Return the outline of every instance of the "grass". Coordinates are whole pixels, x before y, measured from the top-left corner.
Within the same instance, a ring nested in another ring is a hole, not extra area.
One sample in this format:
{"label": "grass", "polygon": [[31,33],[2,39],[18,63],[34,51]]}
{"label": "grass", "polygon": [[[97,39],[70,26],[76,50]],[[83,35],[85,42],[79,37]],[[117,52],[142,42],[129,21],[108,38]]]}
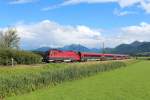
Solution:
{"label": "grass", "polygon": [[150,61],[142,61],[137,63],[127,66],[129,67],[122,68],[115,70],[98,74],[94,76],[80,80],[78,80],[70,82],[66,82],[61,84],[57,86],[39,90],[28,94],[6,98],[6,100],[150,100],[150,77],[149,79],[150,73]]}
{"label": "grass", "polygon": [[137,57],[137,59],[142,60],[150,60],[150,57]]}
{"label": "grass", "polygon": [[[71,65],[72,66],[76,66],[81,67],[87,65],[91,66],[89,65],[101,64],[111,62],[117,62],[115,61],[105,61],[101,62],[97,61],[93,61],[91,62],[83,62],[79,63],[81,62],[73,63],[57,63],[43,64],[27,65],[17,65],[13,67],[11,66],[4,66],[0,65],[0,76],[4,75],[4,76],[9,74],[10,75],[17,74],[21,74],[26,73],[24,74],[33,73],[44,71],[48,69],[52,69],[53,70],[61,68],[67,67]],[[132,62],[132,60],[125,60],[126,63],[127,62]],[[125,61],[120,61],[120,62],[124,62]]]}
{"label": "grass", "polygon": [[31,67],[24,66],[22,67],[17,66],[13,68],[8,68],[6,67],[0,68],[0,98],[4,98],[8,96],[12,96],[17,95],[28,93],[34,91],[38,89],[44,88],[49,86],[53,86],[61,83],[67,81],[71,80],[75,80],[93,75],[94,75],[100,72],[108,71],[122,67],[124,67],[128,64],[125,63],[131,62],[132,63],[136,61],[134,60],[129,60],[131,61],[125,60],[127,61],[115,61],[97,62],[92,62],[78,63],[74,63],[66,64],[68,63],[50,64],[42,65]]}

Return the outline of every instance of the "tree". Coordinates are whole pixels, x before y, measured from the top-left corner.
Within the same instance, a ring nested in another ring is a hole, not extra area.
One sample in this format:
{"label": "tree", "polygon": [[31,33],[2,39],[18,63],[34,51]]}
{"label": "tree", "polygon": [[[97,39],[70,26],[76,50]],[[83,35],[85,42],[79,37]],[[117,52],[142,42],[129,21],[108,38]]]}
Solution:
{"label": "tree", "polygon": [[18,49],[19,47],[20,38],[17,33],[16,29],[12,28],[8,28],[8,30],[6,31],[1,31],[0,34],[0,47],[3,48],[14,48]]}

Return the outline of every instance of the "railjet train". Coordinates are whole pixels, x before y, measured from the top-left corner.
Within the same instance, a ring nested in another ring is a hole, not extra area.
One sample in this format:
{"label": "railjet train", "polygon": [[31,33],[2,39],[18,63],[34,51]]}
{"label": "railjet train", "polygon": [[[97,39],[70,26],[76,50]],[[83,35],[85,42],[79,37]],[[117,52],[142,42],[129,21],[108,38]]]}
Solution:
{"label": "railjet train", "polygon": [[121,60],[128,59],[129,57],[128,55],[116,54],[109,54],[93,53],[81,52],[69,51],[65,51],[54,49],[53,50],[49,50],[48,53],[47,51],[44,59],[45,62],[79,62],[83,61],[96,60],[102,61],[105,60]]}

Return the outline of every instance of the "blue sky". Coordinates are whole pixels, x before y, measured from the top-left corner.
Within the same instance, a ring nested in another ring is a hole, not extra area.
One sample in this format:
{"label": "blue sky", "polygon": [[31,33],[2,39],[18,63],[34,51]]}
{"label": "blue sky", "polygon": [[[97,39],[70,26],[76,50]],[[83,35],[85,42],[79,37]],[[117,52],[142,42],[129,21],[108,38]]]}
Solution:
{"label": "blue sky", "polygon": [[[55,21],[61,24],[77,25],[80,24],[87,25],[93,27],[111,28],[116,27],[131,25],[138,24],[143,21],[146,22],[150,22],[150,15],[146,13],[142,9],[135,7],[135,6],[123,9],[116,3],[109,3],[101,4],[97,3],[93,4],[86,4],[86,3],[74,5],[70,5],[59,8],[48,10],[50,11],[42,11],[43,8],[50,6],[56,5],[63,2],[63,0],[39,0],[33,2],[33,3],[13,4],[8,3],[13,0],[3,0],[0,4],[0,14],[1,12],[0,21],[1,21],[0,26],[4,26],[11,25],[19,21],[30,22],[35,22],[47,19]],[[134,14],[123,16],[118,16],[114,14],[114,10],[117,9],[118,9],[124,11],[131,11],[136,13]]]}
{"label": "blue sky", "polygon": [[[77,44],[81,43],[86,46],[93,47],[98,47],[98,44],[105,42],[108,47],[113,47],[121,43],[129,43],[135,40],[144,41],[150,41],[146,36],[150,36],[148,33],[150,31],[149,27],[150,19],[150,0],[0,0],[0,29],[2,30],[9,26],[13,26],[17,28],[19,32],[17,33],[22,37],[21,44],[22,49],[30,49],[39,47],[44,46],[62,46],[72,44],[72,43]],[[60,39],[66,39],[68,35],[68,39],[72,33],[73,34],[72,39],[67,41],[62,41],[58,40],[59,38],[54,35],[60,35]],[[37,44],[32,42],[37,39],[34,37],[40,38]],[[47,37],[42,38],[42,34],[47,35]],[[128,35],[130,39],[124,35]],[[38,27],[38,33],[36,31]],[[98,36],[100,38],[94,38]],[[110,41],[114,39],[116,41]],[[140,38],[141,34],[143,36]],[[80,33],[82,37],[80,37]],[[136,34],[136,38],[134,37]],[[133,36],[132,38],[129,36]],[[70,40],[74,40],[73,42]]]}

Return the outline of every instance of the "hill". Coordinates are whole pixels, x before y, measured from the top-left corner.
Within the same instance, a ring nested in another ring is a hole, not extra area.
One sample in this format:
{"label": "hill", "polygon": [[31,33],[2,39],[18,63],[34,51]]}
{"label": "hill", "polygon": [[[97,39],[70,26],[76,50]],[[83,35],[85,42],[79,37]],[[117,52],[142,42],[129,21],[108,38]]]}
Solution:
{"label": "hill", "polygon": [[[132,55],[144,53],[145,54],[150,54],[149,51],[150,53],[150,42],[142,42],[136,41],[130,44],[121,44],[114,48],[105,48],[105,53],[109,53],[124,54],[128,54]],[[100,52],[104,52],[103,51],[102,49],[92,48],[88,48],[82,45],[78,44],[73,44],[71,45],[67,45],[63,47],[59,48],[43,47],[33,50],[34,51],[39,52],[43,52],[47,51],[51,49],[56,49],[63,50],[67,51],[65,50],[70,50],[84,52],[98,52],[96,53]]]}
{"label": "hill", "polygon": [[86,52],[99,52],[102,50],[95,48],[88,48],[82,45],[78,44],[70,44],[72,45],[67,45],[63,47],[59,48],[43,47],[39,48],[32,51],[40,52],[44,52],[47,51],[51,49],[57,49],[66,51],[69,50],[75,51]]}
{"label": "hill", "polygon": [[142,42],[136,41],[130,44],[122,44],[112,49],[111,50],[112,53],[125,54],[132,54],[132,55],[140,53],[150,52],[150,42]]}

